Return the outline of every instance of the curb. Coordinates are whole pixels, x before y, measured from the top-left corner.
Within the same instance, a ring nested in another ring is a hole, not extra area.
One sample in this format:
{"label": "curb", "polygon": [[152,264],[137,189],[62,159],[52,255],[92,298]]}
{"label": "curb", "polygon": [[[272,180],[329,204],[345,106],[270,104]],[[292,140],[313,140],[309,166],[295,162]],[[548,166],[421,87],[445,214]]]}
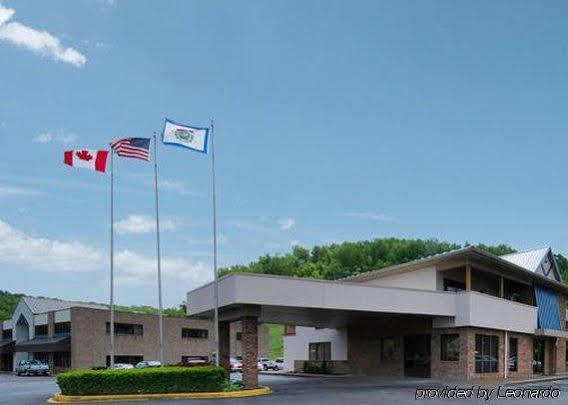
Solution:
{"label": "curb", "polygon": [[568,379],[568,376],[564,375],[565,376],[555,376],[539,378],[522,380],[516,381],[508,381],[501,385],[509,386],[510,385],[514,385],[529,384],[533,383],[550,382],[555,381],[564,380]]}
{"label": "curb", "polygon": [[271,388],[265,387],[255,389],[223,392],[178,393],[150,394],[132,394],[110,395],[98,395],[80,396],[57,394],[53,395],[46,403],[53,404],[85,403],[104,402],[131,401],[139,401],[163,399],[214,399],[231,398],[250,397],[271,394]]}
{"label": "curb", "polygon": [[347,374],[323,374],[311,373],[289,372],[272,372],[258,371],[258,374],[278,376],[291,377],[317,378],[329,378],[327,377],[336,378],[347,377],[351,375]]}

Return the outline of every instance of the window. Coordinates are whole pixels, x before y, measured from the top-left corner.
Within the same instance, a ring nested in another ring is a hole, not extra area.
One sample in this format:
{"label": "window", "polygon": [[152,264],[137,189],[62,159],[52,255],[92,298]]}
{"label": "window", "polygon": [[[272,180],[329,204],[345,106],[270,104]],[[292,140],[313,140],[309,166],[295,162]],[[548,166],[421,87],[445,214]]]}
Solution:
{"label": "window", "polygon": [[35,337],[38,338],[47,337],[48,335],[48,325],[38,325],[40,326],[35,326]]}
{"label": "window", "polygon": [[2,330],[2,339],[12,339],[12,329]]}
{"label": "window", "polygon": [[[114,323],[114,335],[128,335],[143,336],[143,325],[137,324],[118,323]],[[110,335],[110,322],[106,322],[106,333]]]}
{"label": "window", "polygon": [[446,279],[444,279],[444,291],[450,291],[455,292],[464,291],[466,288],[464,283],[452,280]]}
{"label": "window", "polygon": [[48,364],[49,354],[46,352],[38,352],[33,354],[34,360],[36,360],[44,364]]}
{"label": "window", "polygon": [[182,338],[194,338],[207,339],[208,337],[208,330],[204,329],[198,329],[182,328]]}
{"label": "window", "polygon": [[389,337],[385,337],[380,339],[380,360],[383,361],[390,361],[394,360],[395,347],[394,338]]}
{"label": "window", "polygon": [[320,342],[316,343],[309,343],[309,361],[327,361],[331,360],[331,342]]}
{"label": "window", "polygon": [[446,334],[441,336],[441,361],[459,361],[459,334]]}
{"label": "window", "polygon": [[242,332],[236,332],[236,340],[238,341],[242,340]]}
{"label": "window", "polygon": [[[135,365],[140,362],[144,360],[144,357],[140,355],[116,355],[115,354],[114,359],[115,364],[121,363],[124,364],[128,364]],[[110,366],[110,357],[108,354],[106,357],[106,367]]]}
{"label": "window", "polygon": [[475,362],[475,373],[489,373],[498,372],[498,361],[499,357],[498,350],[498,343],[499,339],[498,336],[482,335],[476,335]]}
{"label": "window", "polygon": [[508,370],[511,371],[517,371],[518,367],[518,339],[516,338],[509,338],[508,355]]}
{"label": "window", "polygon": [[71,367],[71,363],[70,352],[55,352],[54,355],[54,366],[60,368],[69,368]]}
{"label": "window", "polygon": [[62,336],[66,336],[70,335],[71,329],[71,323],[69,322],[63,322],[59,323],[55,323],[55,329],[54,327],[55,336],[59,337]]}
{"label": "window", "polygon": [[542,338],[534,338],[533,343],[533,373],[543,373],[545,368],[545,363],[544,365],[545,357],[545,340]]}

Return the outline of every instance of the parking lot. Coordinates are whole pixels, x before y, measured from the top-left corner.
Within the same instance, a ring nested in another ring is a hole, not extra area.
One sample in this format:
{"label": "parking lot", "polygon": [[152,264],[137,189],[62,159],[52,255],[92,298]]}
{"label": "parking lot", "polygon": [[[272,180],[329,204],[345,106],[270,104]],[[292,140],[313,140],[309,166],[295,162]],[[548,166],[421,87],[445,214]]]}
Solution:
{"label": "parking lot", "polygon": [[[415,395],[417,387],[442,388],[447,384],[428,379],[381,379],[366,377],[295,377],[272,375],[260,375],[261,385],[272,387],[274,392],[267,396],[238,399],[174,401],[159,401],[143,402],[150,404],[191,404],[196,405],[217,403],[242,405],[247,404],[288,404],[292,405],[307,404],[346,404],[350,405],[361,404],[416,404]],[[31,404],[43,404],[54,393],[58,391],[54,377],[17,377],[10,375],[0,375],[0,404],[26,405]],[[565,403],[568,399],[568,379],[549,383],[523,385],[523,387],[547,387],[552,385],[560,390],[560,396],[555,399],[533,399],[523,400],[522,404]],[[494,399],[487,401],[475,399],[466,402],[499,404],[506,403],[514,403],[518,400]],[[422,401],[431,404],[445,404],[460,403],[464,400],[434,400]]]}

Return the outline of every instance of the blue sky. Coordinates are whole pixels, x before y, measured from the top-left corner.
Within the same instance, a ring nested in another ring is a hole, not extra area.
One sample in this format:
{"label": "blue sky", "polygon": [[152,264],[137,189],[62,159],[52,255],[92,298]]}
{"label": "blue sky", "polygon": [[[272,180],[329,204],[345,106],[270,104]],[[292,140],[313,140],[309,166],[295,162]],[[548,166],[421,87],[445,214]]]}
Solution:
{"label": "blue sky", "polygon": [[[74,148],[101,148],[121,136],[148,136],[161,129],[164,117],[203,126],[216,117],[220,265],[246,263],[265,253],[284,253],[294,244],[310,245],[382,237],[436,238],[454,242],[507,243],[520,249],[551,245],[556,252],[568,254],[566,167],[568,32],[564,19],[568,7],[564,2],[360,1],[351,4],[341,1],[64,1],[42,2],[0,0],[0,255],[1,289],[61,298],[106,301],[108,294],[108,176],[62,165],[62,151]],[[159,144],[165,303],[177,306],[187,291],[211,279],[210,157]],[[155,304],[152,166],[139,161],[116,160],[117,302],[123,304]]]}

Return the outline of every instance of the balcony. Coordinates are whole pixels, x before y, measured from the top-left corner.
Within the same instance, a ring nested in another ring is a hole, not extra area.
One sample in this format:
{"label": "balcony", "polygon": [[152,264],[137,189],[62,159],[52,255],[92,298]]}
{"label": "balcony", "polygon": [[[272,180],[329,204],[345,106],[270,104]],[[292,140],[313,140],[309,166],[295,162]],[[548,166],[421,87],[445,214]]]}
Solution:
{"label": "balcony", "polygon": [[458,327],[475,327],[504,330],[533,334],[537,328],[537,307],[516,302],[473,291],[462,291],[455,294],[455,317],[449,318],[440,318],[434,319],[433,325],[435,328]]}

